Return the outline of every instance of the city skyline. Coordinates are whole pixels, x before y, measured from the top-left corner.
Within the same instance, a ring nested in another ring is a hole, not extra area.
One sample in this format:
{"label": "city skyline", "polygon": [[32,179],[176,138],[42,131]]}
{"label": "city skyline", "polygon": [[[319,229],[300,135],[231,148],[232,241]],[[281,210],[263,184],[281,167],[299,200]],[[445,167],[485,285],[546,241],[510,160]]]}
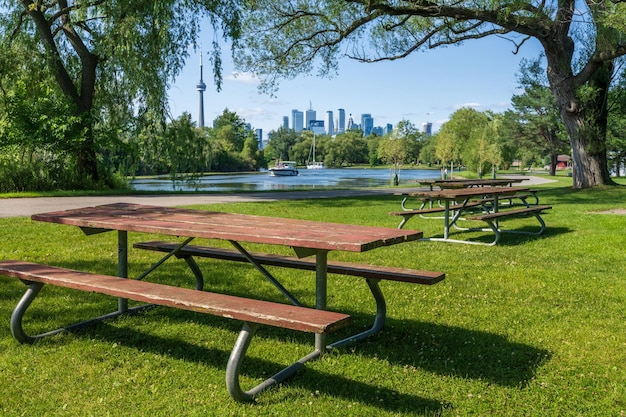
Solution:
{"label": "city skyline", "polygon": [[[509,108],[512,95],[519,94],[517,76],[521,59],[536,59],[542,50],[538,43],[527,42],[516,55],[513,44],[500,38],[493,38],[469,42],[465,45],[418,53],[397,61],[372,64],[362,64],[347,59],[340,61],[338,75],[331,79],[309,76],[301,76],[282,82],[273,96],[257,92],[258,80],[248,74],[235,74],[229,55],[224,57],[222,92],[217,93],[213,84],[209,84],[204,95],[205,124],[208,125],[226,109],[235,113],[256,129],[262,129],[264,141],[269,132],[283,126],[285,116],[291,116],[292,109],[309,109],[312,105],[319,113],[316,118],[323,121],[327,111],[332,111],[336,121],[338,108],[345,109],[346,125],[349,113],[359,125],[361,114],[370,114],[376,126],[396,125],[403,120],[408,120],[421,130],[423,123],[430,122],[433,134],[458,108],[469,107],[482,111],[489,110],[500,113]],[[185,112],[191,114],[193,121],[198,121],[198,93],[196,89],[200,74],[198,51],[190,50],[190,56],[184,69],[169,90],[171,114],[175,119]]]}

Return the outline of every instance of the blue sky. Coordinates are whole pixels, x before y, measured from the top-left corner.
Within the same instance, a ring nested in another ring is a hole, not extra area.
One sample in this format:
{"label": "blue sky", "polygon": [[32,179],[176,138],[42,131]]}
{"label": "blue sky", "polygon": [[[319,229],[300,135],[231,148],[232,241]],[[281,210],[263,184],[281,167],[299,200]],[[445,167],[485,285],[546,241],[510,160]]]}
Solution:
{"label": "blue sky", "polygon": [[[338,108],[343,108],[358,124],[361,113],[370,113],[374,119],[374,126],[396,125],[401,119],[409,120],[421,129],[423,122],[432,122],[434,132],[459,108],[470,107],[480,111],[491,110],[499,113],[509,108],[512,95],[519,93],[517,79],[522,58],[533,59],[539,56],[542,47],[535,41],[526,43],[517,55],[513,54],[513,45],[504,39],[491,37],[441,49],[415,53],[408,57],[397,61],[372,64],[359,63],[348,59],[341,61],[338,75],[330,80],[313,76],[301,76],[294,80],[282,82],[274,98],[257,91],[258,80],[244,73],[235,78],[228,48],[224,49],[224,80],[221,92],[216,92],[208,60],[204,58],[204,78],[207,88],[204,96],[205,124],[210,126],[213,120],[226,108],[236,113],[255,129],[263,129],[263,138],[267,139],[267,133],[278,128],[284,116],[291,118],[291,109],[307,110],[310,102],[317,113],[317,119],[322,119],[327,110],[332,110],[336,119]],[[198,94],[195,87],[200,78],[199,63],[199,51],[191,51],[186,66],[169,91],[171,113],[176,118],[184,112],[190,113],[195,122],[198,118]]]}

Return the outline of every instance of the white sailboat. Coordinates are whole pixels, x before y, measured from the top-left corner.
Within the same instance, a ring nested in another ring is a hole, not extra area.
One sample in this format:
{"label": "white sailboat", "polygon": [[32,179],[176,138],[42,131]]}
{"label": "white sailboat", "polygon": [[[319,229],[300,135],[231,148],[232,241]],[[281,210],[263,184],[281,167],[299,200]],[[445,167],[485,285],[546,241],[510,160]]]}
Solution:
{"label": "white sailboat", "polygon": [[312,159],[309,161],[307,161],[307,169],[324,169],[325,167],[323,163],[324,162],[316,162],[315,157],[315,140],[316,138],[314,133],[313,138],[313,140],[312,145],[309,156],[310,158],[312,154]]}

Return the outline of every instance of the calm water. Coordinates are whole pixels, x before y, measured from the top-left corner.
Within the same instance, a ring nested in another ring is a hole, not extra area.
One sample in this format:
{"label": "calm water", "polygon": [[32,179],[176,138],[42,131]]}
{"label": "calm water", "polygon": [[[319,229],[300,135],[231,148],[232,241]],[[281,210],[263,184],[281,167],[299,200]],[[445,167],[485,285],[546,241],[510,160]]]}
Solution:
{"label": "calm water", "polygon": [[[385,169],[335,169],[309,170],[305,169],[299,169],[299,175],[290,177],[272,177],[268,172],[227,174],[213,175],[201,177],[197,183],[191,186],[178,182],[174,185],[170,179],[138,179],[131,182],[135,190],[164,191],[205,191],[209,192],[230,191],[261,191],[301,189],[350,188],[358,188],[382,186],[390,184],[390,171]],[[436,178],[440,175],[438,170],[414,170],[408,169],[401,171],[399,180],[401,185],[414,180],[432,178]]]}

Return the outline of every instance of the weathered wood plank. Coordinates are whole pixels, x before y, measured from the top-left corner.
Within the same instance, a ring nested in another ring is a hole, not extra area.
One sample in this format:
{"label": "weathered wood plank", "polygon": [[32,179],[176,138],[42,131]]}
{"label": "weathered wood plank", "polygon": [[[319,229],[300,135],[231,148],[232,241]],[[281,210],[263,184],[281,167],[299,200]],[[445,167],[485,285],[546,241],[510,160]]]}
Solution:
{"label": "weathered wood plank", "polygon": [[181,288],[160,284],[91,273],[21,261],[0,261],[0,274],[28,281],[34,281],[72,289],[99,293],[133,300],[240,320],[246,322],[262,324],[315,333],[329,333],[348,324],[351,316],[345,314],[240,297]]}
{"label": "weathered wood plank", "polygon": [[[420,284],[431,285],[441,281],[445,278],[445,274],[441,272],[426,271],[392,267],[361,264],[335,261],[327,261],[327,272],[342,275],[356,276],[373,279],[390,280]],[[181,258],[188,256],[195,256],[242,262],[248,262],[246,258],[236,250],[192,245],[187,245],[178,252],[177,256]],[[250,254],[262,265],[267,265],[313,271],[316,269],[316,263],[314,259],[301,259],[294,257],[254,252]],[[157,241],[139,242],[132,245],[136,248],[164,252],[171,252],[177,247],[177,243]]]}
{"label": "weathered wood plank", "polygon": [[417,240],[422,237],[422,232],[414,230],[403,230],[388,228],[271,217],[183,209],[121,203],[87,208],[32,215],[33,220],[72,225],[87,228],[119,230],[203,238],[232,240],[242,242],[272,244],[323,250],[340,250],[361,252],[383,246]]}

